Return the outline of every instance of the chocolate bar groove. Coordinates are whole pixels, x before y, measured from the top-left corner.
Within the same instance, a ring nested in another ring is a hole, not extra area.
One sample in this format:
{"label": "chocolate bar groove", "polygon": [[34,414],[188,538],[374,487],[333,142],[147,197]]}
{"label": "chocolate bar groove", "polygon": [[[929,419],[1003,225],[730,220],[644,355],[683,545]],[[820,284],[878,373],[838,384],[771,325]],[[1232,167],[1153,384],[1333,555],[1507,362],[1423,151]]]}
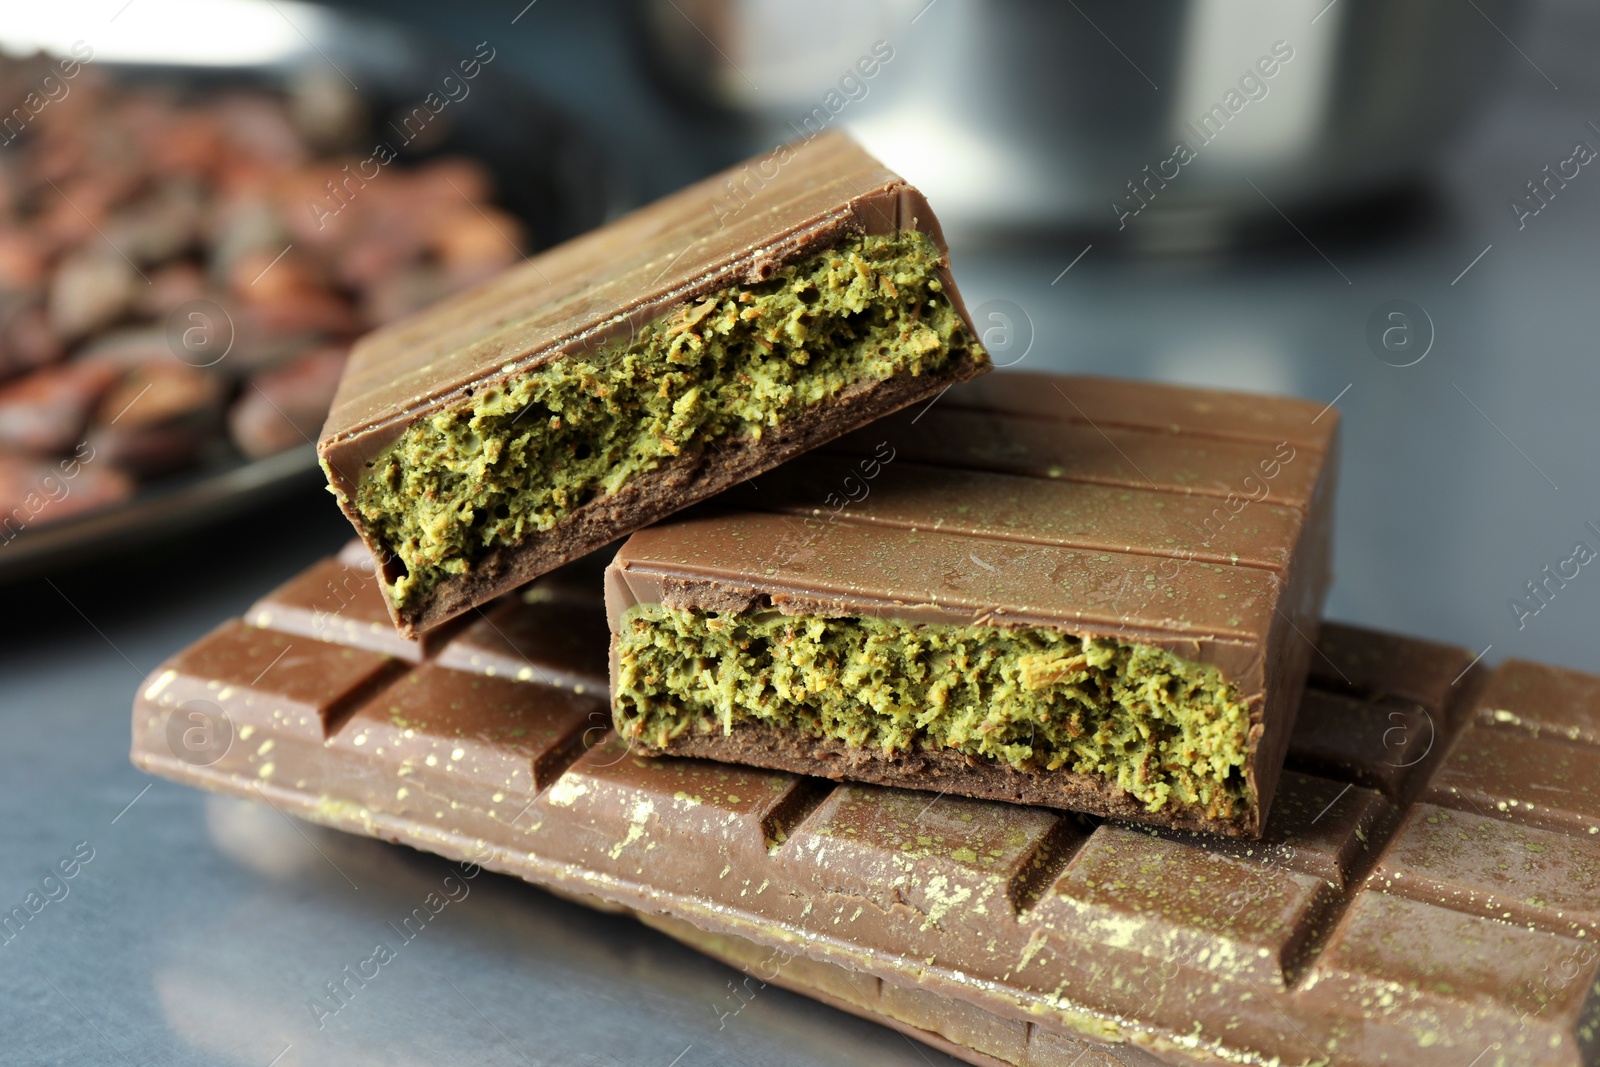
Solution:
{"label": "chocolate bar groove", "polygon": [[1025,917],[1051,885],[1058,881],[1062,873],[1075,858],[1090,835],[1083,830],[1086,824],[1071,816],[1060,816],[1035,842],[1020,871],[1011,878],[1007,886],[1007,897],[1016,916],[1020,919]]}
{"label": "chocolate bar groove", "polygon": [[819,779],[801,779],[761,821],[762,833],[769,852],[783,847],[811,815],[828,800],[835,788],[834,783]]}

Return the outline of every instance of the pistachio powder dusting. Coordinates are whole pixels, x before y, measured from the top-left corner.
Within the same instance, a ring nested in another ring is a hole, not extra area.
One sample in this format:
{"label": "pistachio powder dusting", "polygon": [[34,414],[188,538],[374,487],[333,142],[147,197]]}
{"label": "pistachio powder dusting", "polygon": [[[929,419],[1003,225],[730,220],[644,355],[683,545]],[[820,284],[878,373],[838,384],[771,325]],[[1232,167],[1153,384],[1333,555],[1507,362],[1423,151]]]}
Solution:
{"label": "pistachio powder dusting", "polygon": [[503,387],[479,390],[468,403],[421,419],[370,463],[356,491],[356,509],[408,571],[391,585],[395,603],[402,607],[426,595],[447,575],[465,572],[487,550],[552,528],[584,504],[620,490],[630,479],[706,442],[759,438],[763,431],[859,382],[935,372],[964,357],[985,358],[947,296],[938,275],[941,253],[927,234],[909,231],[887,236],[858,236],[792,264],[765,282],[728,288],[642,327],[634,337],[610,343],[592,355],[558,359]]}
{"label": "pistachio powder dusting", "polygon": [[1187,661],[1159,648],[1064,634],[1050,629],[914,624],[874,618],[829,618],[764,611],[732,615],[638,604],[626,613],[618,636],[619,672],[613,695],[616,720],[622,735],[661,748],[686,731],[730,731],[739,724],[751,723],[892,753],[946,747],[1029,770],[1062,768],[1111,780],[1155,812],[1173,803],[1202,807],[1210,818],[1228,819],[1247,807],[1248,706],[1215,667]]}

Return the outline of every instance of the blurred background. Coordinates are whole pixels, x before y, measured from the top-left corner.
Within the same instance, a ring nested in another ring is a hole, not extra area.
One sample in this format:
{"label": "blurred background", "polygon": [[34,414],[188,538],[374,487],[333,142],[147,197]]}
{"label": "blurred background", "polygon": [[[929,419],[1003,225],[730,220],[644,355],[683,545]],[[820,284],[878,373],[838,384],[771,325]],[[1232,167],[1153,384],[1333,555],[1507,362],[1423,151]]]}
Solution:
{"label": "blurred background", "polygon": [[[1331,617],[1469,646],[1491,663],[1515,656],[1596,669],[1600,570],[1574,561],[1600,546],[1596,251],[1600,230],[1599,10],[1578,0],[1065,0],[540,0],[310,4],[280,0],[111,0],[8,7],[0,21],[0,407],[0,727],[6,800],[25,816],[6,830],[0,899],[12,899],[81,835],[103,847],[72,920],[4,952],[25,960],[0,1021],[35,1051],[83,1062],[243,1062],[352,1062],[358,1047],[396,1063],[418,1001],[386,994],[332,1046],[302,1035],[297,1003],[323,943],[382,903],[351,904],[306,846],[361,864],[400,866],[383,884],[432,879],[430,860],[315,831],[266,830],[269,877],[230,854],[213,830],[240,813],[160,782],[141,803],[170,817],[107,821],[148,783],[126,765],[125,715],[134,686],[157,662],[350,536],[316,472],[311,445],[353,338],[621,212],[785,140],[843,127],[927,192],[951,239],[954,271],[999,366],[1093,373],[1300,396],[1337,409],[1344,430]],[[429,964],[456,977],[486,967],[509,1043],[464,1006],[435,1004],[426,1026],[490,1062],[661,1062],[795,1062],[932,1062],[937,1055],[772,990],[740,1018],[737,1038],[707,1026],[701,986],[721,994],[722,972],[632,925],[574,913],[526,888],[501,882],[478,924]],[[226,1011],[195,1008],[215,976],[249,971]],[[281,922],[301,926],[287,964],[259,939]],[[548,920],[594,930],[552,959]],[[835,1045],[807,1046],[818,1018],[834,1019]],[[211,952],[224,962],[197,973],[184,962]],[[552,1038],[563,1018],[600,1020]]]}

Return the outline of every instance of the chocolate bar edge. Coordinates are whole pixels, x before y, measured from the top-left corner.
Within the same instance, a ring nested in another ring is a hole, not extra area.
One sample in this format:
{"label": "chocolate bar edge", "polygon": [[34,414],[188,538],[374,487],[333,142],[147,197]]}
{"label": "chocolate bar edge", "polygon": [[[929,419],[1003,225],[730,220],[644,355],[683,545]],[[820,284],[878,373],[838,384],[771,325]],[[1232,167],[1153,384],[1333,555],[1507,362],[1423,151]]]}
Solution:
{"label": "chocolate bar edge", "polygon": [[[267,801],[280,812],[328,828],[401,845],[526,881],[545,891],[602,911],[625,914],[651,925],[647,916],[658,916],[682,923],[708,937],[732,937],[766,949],[789,950],[805,944],[807,960],[848,971],[901,973],[904,987],[918,989],[926,973],[936,973],[945,984],[958,989],[974,983],[959,971],[931,963],[914,966],[887,953],[772,922],[755,922],[684,894],[540,858],[536,853],[521,851],[324,796],[310,802],[304,792],[155,755],[140,748],[137,735],[140,714],[161,710],[141,699],[135,706],[135,733],[131,762],[142,771],[176,782],[248,801]],[[1116,1016],[1064,1004],[1057,1007],[1066,1016],[1109,1033],[1120,1032]],[[970,1051],[945,1039],[927,1042],[980,1067],[1016,1067],[1004,1060],[975,1057]],[[1093,1048],[1119,1048],[1094,1042],[1074,1021],[1065,1021],[1067,1037]],[[874,1021],[892,1023],[881,1015],[840,1003],[835,1006]],[[964,1005],[992,1015],[977,988]],[[851,966],[852,962],[869,962],[872,970]],[[926,1031],[913,1027],[912,1034],[920,1039]]]}
{"label": "chocolate bar edge", "polygon": [[[895,1005],[885,1005],[881,981],[876,1005],[856,990],[852,975],[875,976],[850,970],[838,964],[807,959],[801,976],[786,973],[782,965],[762,981],[806,996],[841,1011],[890,1028],[977,1067],[1017,1067],[1016,1061],[1004,1058],[987,1033],[963,1032],[962,1023],[980,1020],[987,1027],[1003,1030],[1018,1023],[979,1007],[954,1000],[923,986],[894,986]],[[748,975],[757,967],[770,962],[775,951],[741,936],[707,931],[669,915],[629,912],[638,921],[689,947]],[[1050,1031],[1050,1039],[1060,1047],[1042,1055],[1030,1055],[1026,1067],[1104,1067],[1112,1063],[1125,1067],[1162,1067],[1162,1063],[1132,1044],[1109,1046]],[[1024,1043],[1031,1053],[1038,1049],[1033,1036],[1043,1032],[1024,1022]],[[1102,1060],[1085,1061],[1083,1057],[1091,1052],[1101,1054]],[[923,1012],[917,1018],[906,1008],[908,1004]],[[850,993],[838,988],[842,985],[851,987]]]}

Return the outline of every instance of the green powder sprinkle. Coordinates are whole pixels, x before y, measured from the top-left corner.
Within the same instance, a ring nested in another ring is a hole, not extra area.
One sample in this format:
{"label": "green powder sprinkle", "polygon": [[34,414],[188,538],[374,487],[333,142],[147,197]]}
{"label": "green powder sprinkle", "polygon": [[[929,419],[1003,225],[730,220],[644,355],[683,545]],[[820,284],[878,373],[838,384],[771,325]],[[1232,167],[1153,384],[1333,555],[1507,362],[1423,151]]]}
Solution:
{"label": "green powder sprinkle", "polygon": [[547,531],[586,503],[617,492],[627,481],[709,441],[727,440],[729,449],[859,382],[933,373],[964,357],[985,358],[942,289],[939,248],[924,233],[909,231],[895,235],[857,237],[797,262],[765,282],[726,289],[642,327],[636,336],[610,343],[590,356],[573,355],[550,363],[503,387],[480,390],[469,403],[420,420],[371,463],[355,493],[358,512],[408,570],[393,585],[394,600],[402,607],[426,595],[446,575],[463,573],[487,551]]}
{"label": "green powder sprinkle", "polygon": [[1162,649],[1096,638],[1080,638],[1047,629],[914,624],[871,618],[826,618],[765,611],[734,616],[639,604],[625,614],[618,638],[619,671],[613,708],[622,735],[661,749],[684,732],[731,732],[735,725],[753,723],[882,750],[885,754],[944,747],[1034,770],[1065,769],[1110,780],[1155,812],[1173,803],[1203,808],[1210,818],[1231,819],[1247,806],[1248,706],[1215,667],[1186,661]]}

